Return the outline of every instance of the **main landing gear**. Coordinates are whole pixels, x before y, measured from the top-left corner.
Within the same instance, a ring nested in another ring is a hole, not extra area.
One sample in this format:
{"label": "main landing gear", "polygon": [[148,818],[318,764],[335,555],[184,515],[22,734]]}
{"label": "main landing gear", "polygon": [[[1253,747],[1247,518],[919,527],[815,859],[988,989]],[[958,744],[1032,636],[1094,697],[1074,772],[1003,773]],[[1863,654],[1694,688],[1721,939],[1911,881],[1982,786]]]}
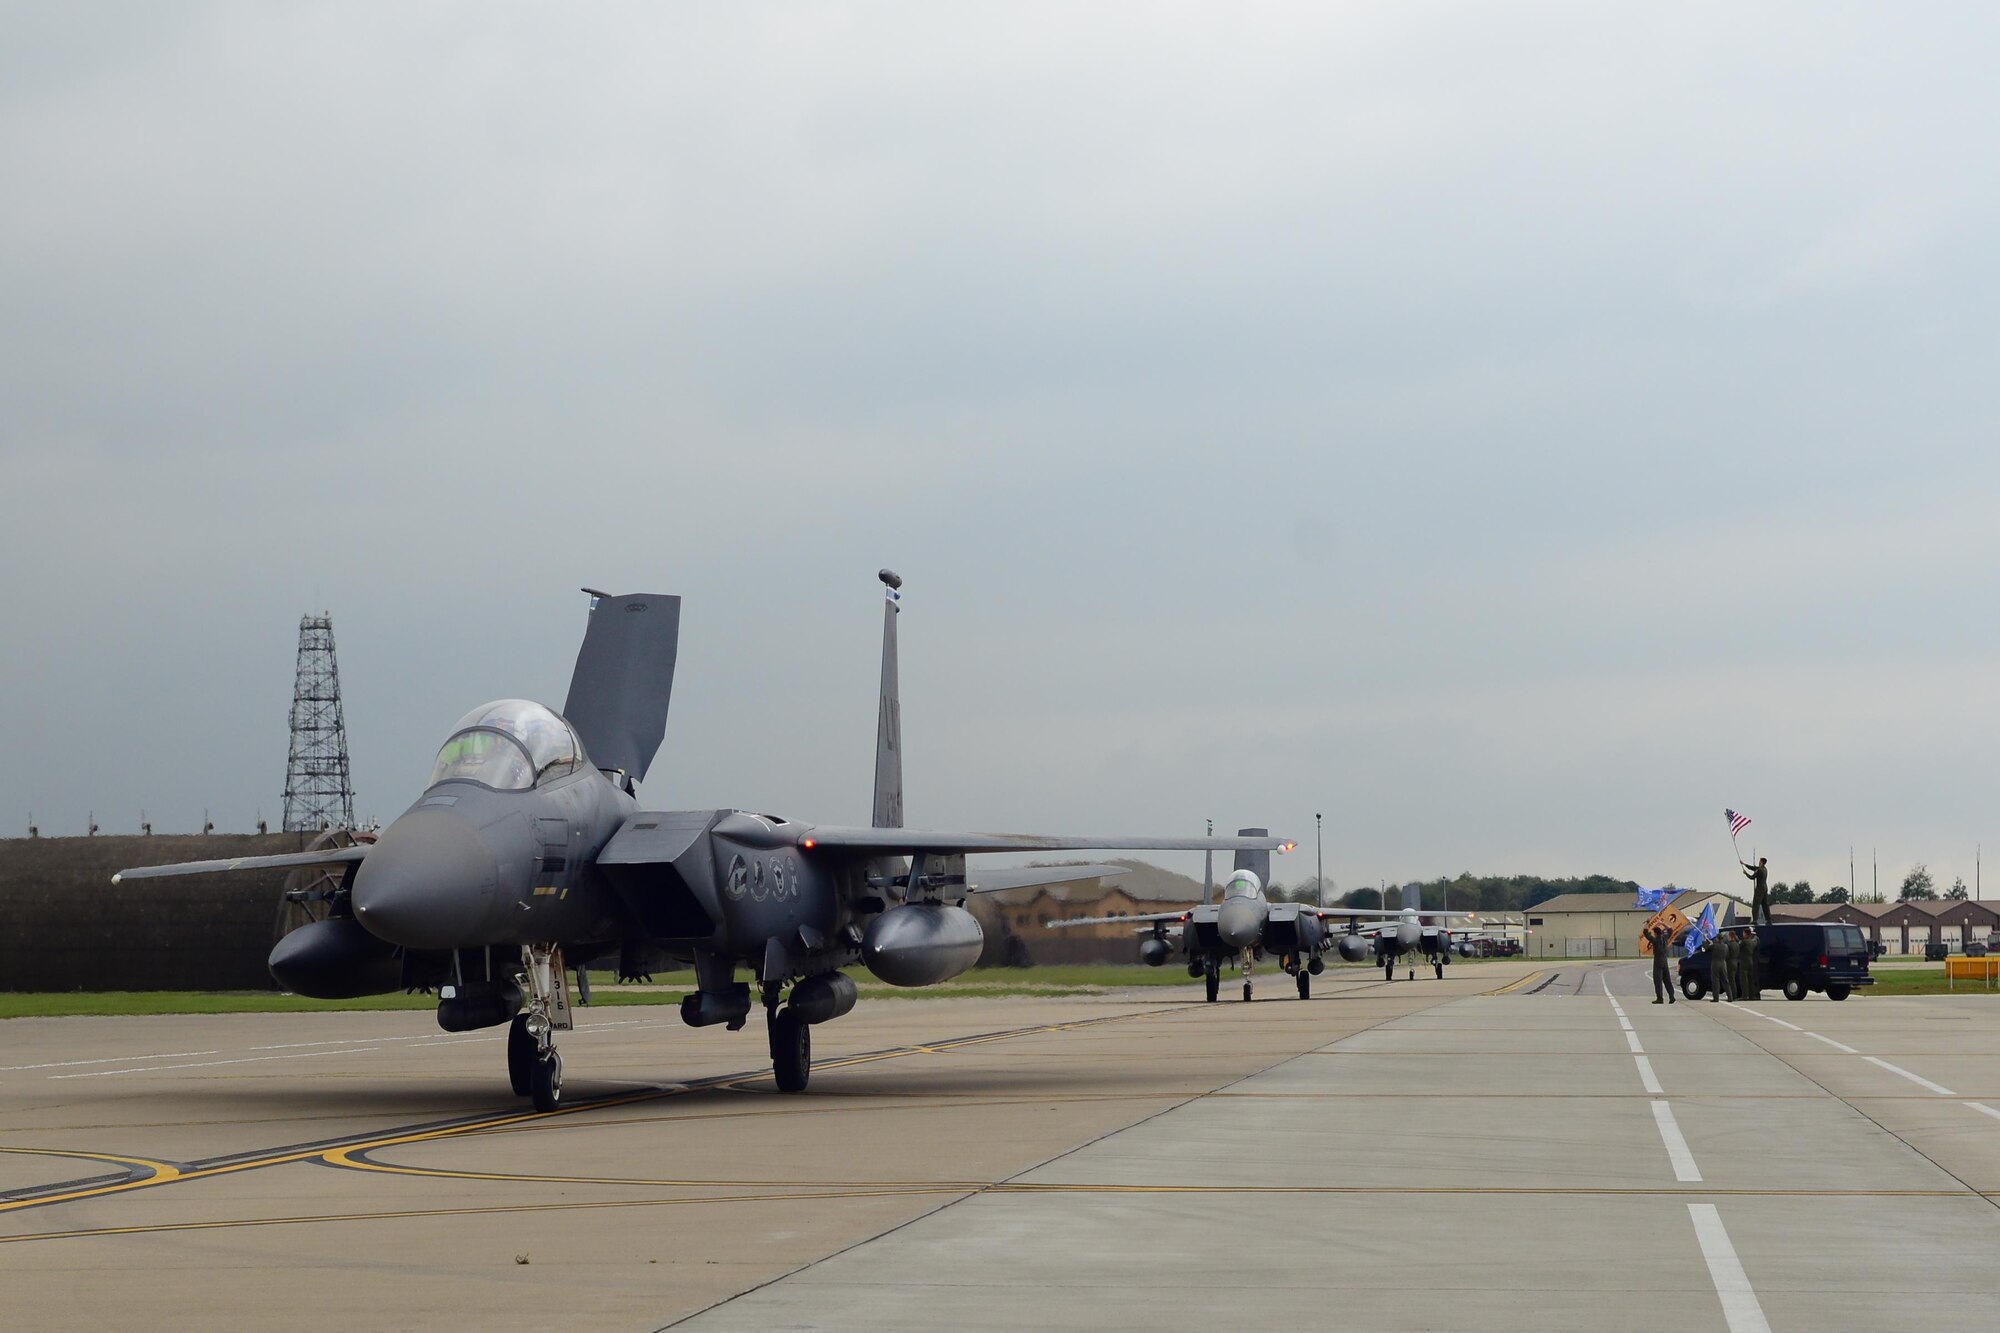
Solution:
{"label": "main landing gear", "polygon": [[800,1020],[788,1009],[781,1010],[774,1008],[767,1011],[767,1030],[776,1083],[780,1093],[802,1093],[808,1085],[811,1069],[811,1047],[810,1026]]}
{"label": "main landing gear", "polygon": [[1210,1003],[1217,1002],[1219,995],[1219,970],[1212,967],[1205,971],[1205,979],[1206,1001]]}
{"label": "main landing gear", "polygon": [[1444,969],[1445,965],[1442,959],[1433,959],[1436,979],[1442,980],[1444,976]]}
{"label": "main landing gear", "polygon": [[512,1018],[508,1035],[507,1054],[510,1082],[516,1095],[530,1096],[537,1112],[556,1111],[562,1100],[562,1060],[554,1045],[554,1032],[573,1028],[565,971],[559,948],[553,945],[522,946],[524,975],[519,979],[528,998],[523,1012]]}
{"label": "main landing gear", "polygon": [[1299,999],[1305,1000],[1310,998],[1310,973],[1302,968],[1296,973],[1296,986]]}

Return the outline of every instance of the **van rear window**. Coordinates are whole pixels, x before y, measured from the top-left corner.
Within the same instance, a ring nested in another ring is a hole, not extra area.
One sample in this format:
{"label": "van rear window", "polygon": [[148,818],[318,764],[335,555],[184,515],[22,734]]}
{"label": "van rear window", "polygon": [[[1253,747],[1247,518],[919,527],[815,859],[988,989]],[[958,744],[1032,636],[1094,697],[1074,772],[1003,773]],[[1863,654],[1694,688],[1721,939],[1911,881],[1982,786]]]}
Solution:
{"label": "van rear window", "polygon": [[1864,952],[1867,946],[1858,927],[1851,925],[1828,926],[1827,935],[1827,944],[1829,952]]}

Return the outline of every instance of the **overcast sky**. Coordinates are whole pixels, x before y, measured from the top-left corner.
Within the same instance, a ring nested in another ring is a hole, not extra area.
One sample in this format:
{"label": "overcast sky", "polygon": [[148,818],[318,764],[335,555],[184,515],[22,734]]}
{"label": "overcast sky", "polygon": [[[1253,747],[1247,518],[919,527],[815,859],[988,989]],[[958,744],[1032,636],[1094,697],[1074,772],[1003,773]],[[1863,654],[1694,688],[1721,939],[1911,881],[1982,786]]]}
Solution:
{"label": "overcast sky", "polygon": [[685,595],[681,664],[665,750],[642,794],[652,807],[740,805],[827,823],[867,819],[881,565],[900,569],[909,822],[937,827],[1178,833],[1263,822],[1305,844],[1279,877],[1310,874],[1313,812],[1325,812],[1327,873],[1343,886],[1475,870],[1730,885],[1725,804],[1756,819],[1742,843],[1823,889],[1879,846],[1886,887],[1922,858],[1947,886],[1999,832],[1990,766],[2000,749],[2000,453],[1996,453],[1997,11],[1990,6],[1396,4],[0,5],[0,811],[9,830],[135,832],[142,807],[163,831],[278,820],[298,616],[333,613],[361,811],[387,820],[411,802],[450,723],[489,697],[562,699],[586,610],[578,585]]}

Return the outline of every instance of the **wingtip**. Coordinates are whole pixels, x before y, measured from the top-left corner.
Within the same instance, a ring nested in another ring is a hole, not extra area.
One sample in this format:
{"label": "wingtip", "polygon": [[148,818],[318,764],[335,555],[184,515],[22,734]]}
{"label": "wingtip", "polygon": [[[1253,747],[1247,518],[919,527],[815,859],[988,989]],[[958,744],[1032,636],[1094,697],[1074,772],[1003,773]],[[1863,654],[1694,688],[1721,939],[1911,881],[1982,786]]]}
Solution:
{"label": "wingtip", "polygon": [[115,873],[111,878],[111,883],[114,885],[121,884],[123,876],[121,871],[120,873]]}

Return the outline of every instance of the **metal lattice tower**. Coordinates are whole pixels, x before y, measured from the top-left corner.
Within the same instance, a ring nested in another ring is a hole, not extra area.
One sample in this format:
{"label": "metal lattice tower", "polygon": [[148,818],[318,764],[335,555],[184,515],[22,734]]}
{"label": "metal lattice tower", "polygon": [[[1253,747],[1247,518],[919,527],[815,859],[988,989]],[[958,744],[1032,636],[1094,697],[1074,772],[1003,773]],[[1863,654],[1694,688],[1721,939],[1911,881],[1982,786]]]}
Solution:
{"label": "metal lattice tower", "polygon": [[300,622],[294,696],[290,716],[290,746],[283,803],[283,830],[290,832],[315,832],[329,828],[353,828],[354,800],[331,617],[306,615]]}

